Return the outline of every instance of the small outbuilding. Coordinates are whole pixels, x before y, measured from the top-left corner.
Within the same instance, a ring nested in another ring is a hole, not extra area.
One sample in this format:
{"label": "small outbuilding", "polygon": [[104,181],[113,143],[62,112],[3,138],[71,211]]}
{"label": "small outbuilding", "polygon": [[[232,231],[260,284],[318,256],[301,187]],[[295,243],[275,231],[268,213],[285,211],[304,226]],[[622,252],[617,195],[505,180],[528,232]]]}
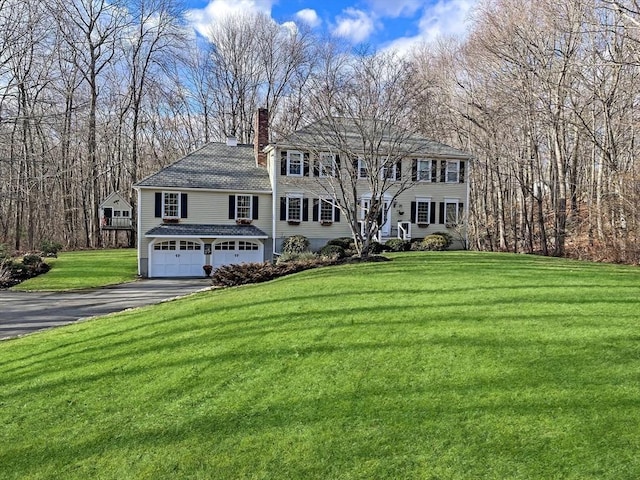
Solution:
{"label": "small outbuilding", "polygon": [[112,192],[99,206],[99,213],[101,230],[133,230],[132,207],[126,199],[118,192]]}

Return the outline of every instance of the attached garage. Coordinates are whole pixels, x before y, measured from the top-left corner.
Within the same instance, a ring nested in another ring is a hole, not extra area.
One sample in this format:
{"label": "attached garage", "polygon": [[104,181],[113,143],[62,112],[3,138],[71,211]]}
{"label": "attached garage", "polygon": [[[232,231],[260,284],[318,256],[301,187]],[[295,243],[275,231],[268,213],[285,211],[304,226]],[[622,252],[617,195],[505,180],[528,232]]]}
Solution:
{"label": "attached garage", "polygon": [[148,252],[149,277],[199,277],[204,276],[203,266],[209,264],[216,268],[229,264],[261,262],[265,261],[265,241],[268,235],[253,225],[210,225],[166,224],[153,228],[144,235],[150,240]]}
{"label": "attached garage", "polygon": [[154,242],[151,247],[151,267],[150,276],[155,277],[184,277],[203,276],[203,271],[202,267],[205,263],[203,243],[197,240],[161,239]]}

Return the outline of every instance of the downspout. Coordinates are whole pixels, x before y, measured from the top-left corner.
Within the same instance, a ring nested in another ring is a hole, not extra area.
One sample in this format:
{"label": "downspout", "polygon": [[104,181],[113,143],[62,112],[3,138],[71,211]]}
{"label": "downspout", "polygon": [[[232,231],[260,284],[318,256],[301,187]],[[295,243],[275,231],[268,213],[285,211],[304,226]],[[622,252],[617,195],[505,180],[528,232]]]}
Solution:
{"label": "downspout", "polygon": [[271,161],[267,162],[272,166],[271,171],[272,197],[272,261],[276,259],[276,237],[277,233],[276,228],[277,223],[276,218],[277,212],[276,208],[277,190],[277,175],[275,162],[275,158],[277,158],[277,155],[275,155],[276,150],[274,147],[269,154],[271,155],[272,163]]}
{"label": "downspout", "polygon": [[137,230],[136,234],[137,246],[136,244],[137,252],[138,276],[141,276],[141,253],[140,249],[141,233],[141,204],[142,206],[141,197],[141,189],[138,187],[132,187],[136,190],[137,196],[136,228]]}
{"label": "downspout", "polygon": [[468,167],[466,173],[466,201],[465,224],[465,250],[469,250],[469,232],[470,224],[469,226],[470,210],[470,182],[473,165],[472,157],[468,157]]}

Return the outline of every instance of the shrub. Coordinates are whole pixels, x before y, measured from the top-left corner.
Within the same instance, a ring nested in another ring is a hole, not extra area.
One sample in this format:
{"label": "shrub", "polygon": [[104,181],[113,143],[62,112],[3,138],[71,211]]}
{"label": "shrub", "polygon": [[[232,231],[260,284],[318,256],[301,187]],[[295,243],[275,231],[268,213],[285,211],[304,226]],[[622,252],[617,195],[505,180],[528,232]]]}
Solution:
{"label": "shrub", "polygon": [[346,255],[345,249],[339,245],[331,244],[327,244],[319,251],[320,255],[324,257],[335,258],[340,259],[345,257]]}
{"label": "shrub", "polygon": [[292,261],[280,263],[274,265],[269,263],[252,263],[225,265],[215,270],[211,277],[212,284],[219,286],[234,286],[264,282],[286,275],[321,266],[334,264],[334,261],[315,257],[313,259]]}
{"label": "shrub", "polygon": [[371,241],[368,248],[368,253],[376,255],[382,253],[383,249],[383,245],[376,241]]}
{"label": "shrub", "polygon": [[28,254],[24,256],[22,260],[22,264],[28,266],[36,266],[40,263],[42,263],[42,259],[39,255],[35,254]]}
{"label": "shrub", "polygon": [[62,244],[53,241],[47,240],[42,240],[40,247],[43,255],[48,256],[56,257],[58,252],[62,249]]}
{"label": "shrub", "polygon": [[450,247],[452,243],[453,239],[450,233],[446,232],[434,232],[433,236],[434,235],[439,235],[443,237],[446,241],[446,245],[445,249]]}
{"label": "shrub", "polygon": [[399,239],[391,239],[384,243],[385,250],[393,252],[397,252],[408,251],[410,247],[410,242],[405,240]]}
{"label": "shrub", "polygon": [[340,247],[346,251],[355,249],[354,239],[350,237],[340,237],[335,239],[329,240],[326,245],[335,245]]}
{"label": "shrub", "polygon": [[317,255],[314,253],[309,251],[305,251],[301,253],[292,253],[286,252],[279,256],[275,264],[280,264],[295,261],[302,261],[311,260],[317,258]]}
{"label": "shrub", "polygon": [[302,253],[308,250],[310,245],[309,241],[305,236],[301,235],[295,235],[286,238],[283,243],[283,248],[282,246],[283,253]]}
{"label": "shrub", "polygon": [[444,236],[437,234],[431,234],[426,237],[419,243],[414,244],[416,250],[427,251],[441,251],[446,249],[448,244],[447,240]]}

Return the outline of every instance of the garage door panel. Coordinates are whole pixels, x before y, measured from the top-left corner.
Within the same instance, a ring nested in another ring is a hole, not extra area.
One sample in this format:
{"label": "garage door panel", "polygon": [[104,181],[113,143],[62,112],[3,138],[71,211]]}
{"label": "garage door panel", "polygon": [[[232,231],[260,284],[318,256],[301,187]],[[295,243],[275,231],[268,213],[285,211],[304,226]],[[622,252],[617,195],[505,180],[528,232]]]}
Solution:
{"label": "garage door panel", "polygon": [[183,277],[202,276],[203,272],[204,258],[202,244],[196,241],[188,240],[175,240],[165,240],[155,243],[152,250],[151,272],[151,276],[156,277]]}
{"label": "garage door panel", "polygon": [[258,262],[260,263],[264,261],[263,244],[257,241],[243,240],[223,240],[215,243],[213,249],[213,263],[214,268],[230,264],[251,263]]}

